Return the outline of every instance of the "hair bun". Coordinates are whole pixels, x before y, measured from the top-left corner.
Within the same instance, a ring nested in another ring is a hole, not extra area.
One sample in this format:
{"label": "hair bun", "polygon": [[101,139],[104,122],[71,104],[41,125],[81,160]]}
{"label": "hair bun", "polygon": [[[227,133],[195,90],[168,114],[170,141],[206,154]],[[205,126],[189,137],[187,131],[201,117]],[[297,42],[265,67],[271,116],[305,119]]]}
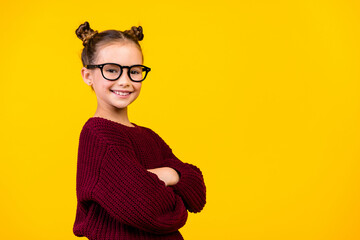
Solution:
{"label": "hair bun", "polygon": [[143,40],[144,36],[142,27],[141,26],[137,27],[133,26],[130,30],[127,30],[123,32],[129,35],[133,38],[137,40],[138,41],[139,41]]}
{"label": "hair bun", "polygon": [[141,26],[137,27],[133,26],[132,29],[134,33],[138,40],[139,41],[143,40],[144,36],[142,27]]}
{"label": "hair bun", "polygon": [[83,45],[85,46],[88,42],[94,35],[98,33],[98,32],[91,29],[89,23],[86,21],[85,23],[81,24],[75,32],[78,38],[83,41]]}

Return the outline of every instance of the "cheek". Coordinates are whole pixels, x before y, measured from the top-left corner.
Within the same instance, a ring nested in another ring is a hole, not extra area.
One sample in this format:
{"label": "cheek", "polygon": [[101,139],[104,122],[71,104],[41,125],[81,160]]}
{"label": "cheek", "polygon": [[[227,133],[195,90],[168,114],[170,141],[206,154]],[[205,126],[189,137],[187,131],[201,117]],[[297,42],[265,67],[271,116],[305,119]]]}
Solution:
{"label": "cheek", "polygon": [[98,93],[103,95],[106,94],[111,94],[110,90],[112,86],[107,83],[102,81],[97,81],[99,82],[95,82],[97,83],[93,85]]}
{"label": "cheek", "polygon": [[134,83],[134,88],[138,91],[140,91],[142,86],[142,83],[136,83],[135,85]]}
{"label": "cheek", "polygon": [[115,83],[113,82],[105,79],[101,76],[101,72],[99,76],[99,74],[96,75],[96,80],[95,80],[98,87],[99,88],[100,88],[104,91],[108,91],[108,89]]}

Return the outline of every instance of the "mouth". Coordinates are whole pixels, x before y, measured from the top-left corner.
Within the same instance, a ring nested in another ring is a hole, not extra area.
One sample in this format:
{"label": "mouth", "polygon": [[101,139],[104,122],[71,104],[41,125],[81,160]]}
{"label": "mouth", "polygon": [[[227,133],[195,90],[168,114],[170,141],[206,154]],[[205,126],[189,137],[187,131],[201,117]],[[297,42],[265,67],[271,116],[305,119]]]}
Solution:
{"label": "mouth", "polygon": [[121,91],[113,90],[109,90],[112,92],[116,94],[116,95],[123,96],[127,96],[131,94],[133,92],[125,91]]}

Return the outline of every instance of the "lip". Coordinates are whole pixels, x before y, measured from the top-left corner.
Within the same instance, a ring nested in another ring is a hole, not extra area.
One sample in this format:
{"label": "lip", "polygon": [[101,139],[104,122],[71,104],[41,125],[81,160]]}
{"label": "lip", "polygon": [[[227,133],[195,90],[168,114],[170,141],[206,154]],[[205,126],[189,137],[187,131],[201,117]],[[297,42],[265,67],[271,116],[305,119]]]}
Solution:
{"label": "lip", "polygon": [[[131,94],[133,92],[126,90],[110,90],[116,97],[121,98],[128,98]],[[117,91],[125,93],[129,93],[129,94],[124,96],[116,94],[114,91]]]}
{"label": "lip", "polygon": [[126,92],[130,92],[132,91],[126,90],[120,90],[112,89],[109,91],[113,91]]}

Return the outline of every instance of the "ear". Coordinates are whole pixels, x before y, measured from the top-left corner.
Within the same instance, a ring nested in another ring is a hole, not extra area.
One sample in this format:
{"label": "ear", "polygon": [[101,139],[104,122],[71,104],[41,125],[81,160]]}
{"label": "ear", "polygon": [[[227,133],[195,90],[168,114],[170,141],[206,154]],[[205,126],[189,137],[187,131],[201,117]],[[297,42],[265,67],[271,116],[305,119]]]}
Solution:
{"label": "ear", "polygon": [[92,71],[84,67],[81,70],[81,74],[84,81],[87,85],[91,86],[93,83],[93,78]]}

